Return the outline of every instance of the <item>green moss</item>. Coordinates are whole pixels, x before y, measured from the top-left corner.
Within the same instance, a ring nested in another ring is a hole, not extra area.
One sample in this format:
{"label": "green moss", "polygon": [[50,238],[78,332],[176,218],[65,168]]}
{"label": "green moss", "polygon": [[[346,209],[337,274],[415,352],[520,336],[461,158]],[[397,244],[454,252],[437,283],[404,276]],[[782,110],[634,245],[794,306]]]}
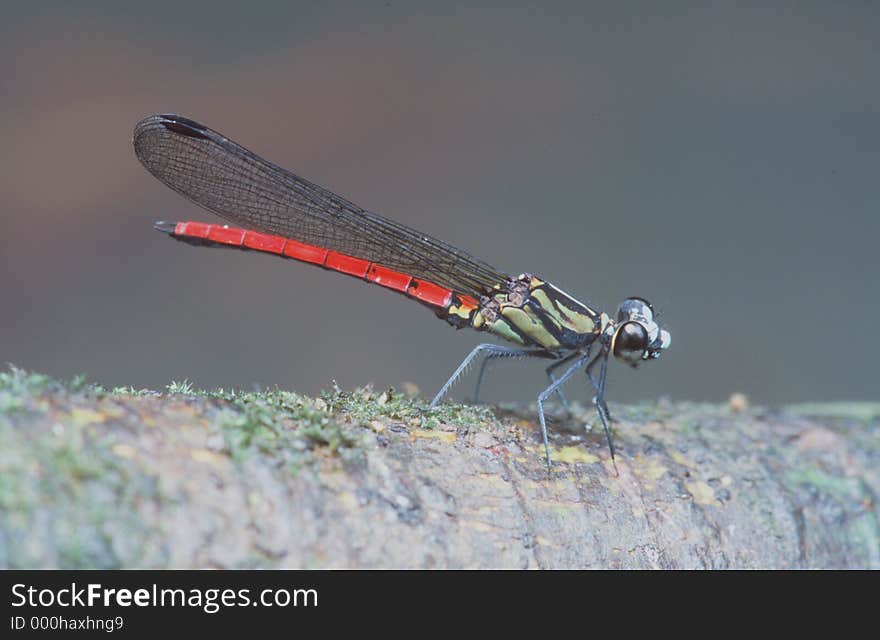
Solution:
{"label": "green moss", "polygon": [[849,499],[853,500],[862,498],[859,478],[835,476],[824,472],[816,468],[803,468],[801,469],[792,469],[786,472],[785,477],[790,483],[801,485],[807,485],[832,496],[838,500]]}
{"label": "green moss", "polygon": [[681,434],[687,436],[694,436],[700,432],[701,428],[701,422],[697,419],[685,417],[676,422],[675,425],[676,430]]}
{"label": "green moss", "polygon": [[13,414],[19,412],[24,411],[26,405],[23,398],[8,391],[0,390],[0,415],[9,414]]}
{"label": "green moss", "polygon": [[37,409],[31,401],[33,397],[48,391],[63,391],[62,385],[48,376],[25,371],[9,364],[8,370],[0,373],[0,416],[15,414]]}
{"label": "green moss", "polygon": [[866,566],[874,566],[880,558],[880,521],[876,508],[871,508],[873,498],[871,490],[860,477],[848,476],[835,476],[816,468],[806,468],[789,470],[785,476],[786,480],[795,485],[806,486],[830,497],[835,505],[865,505],[862,510],[854,510],[852,516],[840,524],[849,530],[850,534],[846,537],[859,545],[866,559]]}
{"label": "green moss", "polygon": [[132,468],[112,452],[114,433],[72,420],[63,422],[45,421],[24,429],[8,417],[0,417],[0,439],[4,443],[0,456],[0,567],[118,567],[123,563],[118,544],[127,545],[125,560],[136,565],[154,532],[140,520],[137,507],[139,503],[156,495],[155,480]]}
{"label": "green moss", "polygon": [[158,395],[157,392],[147,389],[136,389],[131,386],[125,386],[121,387],[114,387],[110,393],[115,396],[127,397],[134,396],[141,396]]}
{"label": "green moss", "polygon": [[[623,406],[615,404],[609,407],[613,412],[612,416],[628,422],[642,422],[661,419],[660,413],[654,404],[640,403]],[[591,406],[591,412],[595,414],[595,409]]]}
{"label": "green moss", "polygon": [[81,373],[70,379],[65,385],[70,392],[80,392],[95,390],[96,385],[92,385],[89,383],[86,375]]}
{"label": "green moss", "polygon": [[786,407],[787,411],[792,414],[810,417],[849,419],[864,423],[868,423],[880,419],[880,403],[874,402],[830,402],[826,403],[802,403]]}
{"label": "green moss", "polygon": [[[164,393],[216,400],[226,403],[213,418],[214,428],[222,435],[227,449],[237,462],[252,453],[281,456],[292,473],[297,473],[305,460],[301,453],[325,448],[333,453],[357,448],[363,434],[359,429],[375,421],[403,423],[408,428],[432,429],[441,424],[460,426],[488,423],[494,420],[492,412],[485,406],[443,404],[430,411],[422,402],[390,389],[378,393],[368,387],[347,392],[335,387],[315,399],[279,389],[257,392],[244,392],[233,390],[198,390],[188,379],[167,384]],[[116,397],[162,395],[150,390],[119,386],[109,391],[89,383],[83,374],[65,382],[59,382],[48,376],[10,367],[7,372],[0,373],[0,415],[34,409],[33,397],[46,393],[92,395],[99,397],[109,394]],[[89,478],[101,473],[100,469],[89,466],[89,461],[79,452],[62,448],[53,452],[55,467],[71,478]],[[15,493],[10,481],[0,484],[0,500]],[[346,453],[348,460],[357,457]]]}
{"label": "green moss", "polygon": [[864,565],[873,567],[880,566],[880,521],[876,512],[872,511],[866,511],[851,521],[850,528],[855,538],[862,543],[868,562]]}
{"label": "green moss", "polygon": [[239,392],[219,390],[207,392],[190,390],[194,395],[221,400],[227,403],[215,425],[233,459],[240,463],[252,454],[270,455],[281,461],[293,476],[321,449],[339,455],[345,464],[357,464],[362,458],[361,452],[366,443],[372,441],[362,428],[377,422],[383,423],[394,422],[401,423],[407,428],[431,429],[442,423],[466,426],[492,421],[494,417],[487,408],[458,405],[445,405],[429,411],[422,403],[392,389],[377,393],[368,387],[348,392],[335,388],[314,399],[288,391]]}
{"label": "green moss", "polygon": [[9,420],[0,415],[0,439],[4,443],[0,451],[0,510],[7,512],[28,509],[32,501],[33,496],[32,485],[29,480],[30,471],[28,467],[31,460],[21,453],[25,449],[21,438]]}
{"label": "green moss", "polygon": [[238,393],[219,390],[204,395],[229,402],[215,424],[234,460],[240,462],[254,454],[270,455],[281,461],[292,475],[298,473],[314,448],[327,448],[331,453],[357,444],[357,436],[337,421],[324,401],[313,399],[290,392],[277,390],[257,393]]}
{"label": "green moss", "polygon": [[166,388],[167,393],[172,394],[191,395],[194,393],[192,383],[186,379],[182,381],[172,381]]}
{"label": "green moss", "polygon": [[41,395],[53,394],[57,396],[68,394],[99,395],[106,392],[100,385],[89,383],[85,375],[81,374],[74,377],[67,381],[60,381],[44,374],[29,372],[10,364],[7,371],[0,372],[0,415],[26,411],[41,411],[45,408],[42,404],[33,402],[35,398]]}
{"label": "green moss", "polygon": [[345,392],[338,389],[322,394],[321,399],[325,401],[334,413],[341,415],[348,421],[360,424],[368,424],[374,421],[388,421],[399,422],[413,428],[432,429],[441,424],[456,426],[471,426],[495,421],[495,417],[489,407],[482,405],[441,404],[431,410],[421,401],[390,389],[377,393],[368,386],[349,392]]}
{"label": "green moss", "polygon": [[17,395],[33,395],[44,391],[60,389],[62,385],[47,375],[29,372],[9,364],[8,371],[0,372],[0,391],[4,391]]}

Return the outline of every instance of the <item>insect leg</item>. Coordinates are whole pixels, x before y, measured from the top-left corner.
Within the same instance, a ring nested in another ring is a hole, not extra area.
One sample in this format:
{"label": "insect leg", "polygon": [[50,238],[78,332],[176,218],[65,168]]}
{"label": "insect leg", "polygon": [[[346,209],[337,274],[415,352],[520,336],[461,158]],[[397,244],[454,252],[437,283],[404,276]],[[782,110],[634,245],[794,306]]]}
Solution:
{"label": "insect leg", "polygon": [[[547,367],[545,371],[551,383],[555,382],[556,380],[553,372],[562,365],[566,364],[579,354],[579,352],[575,351]],[[564,394],[562,387],[557,388],[557,394],[564,409],[570,414],[571,412],[570,406]]]}
{"label": "insect leg", "polygon": [[[459,378],[472,364],[475,359],[481,354],[486,353],[488,359],[503,357],[521,357],[537,355],[537,352],[523,349],[502,346],[490,343],[483,343],[476,346],[465,358],[436,395],[430,403],[429,408],[434,408],[439,401]],[[477,393],[479,392],[479,388],[485,366],[485,360],[484,365],[481,369],[477,385]]]}
{"label": "insect leg", "polygon": [[[585,370],[588,379],[596,392],[594,402],[605,434],[615,471],[617,471],[614,448],[609,425],[612,420],[604,397],[607,373],[608,351],[603,349],[589,362]],[[598,381],[594,378],[591,371],[597,362],[601,362]]]}
{"label": "insect leg", "polygon": [[550,469],[550,459],[549,444],[543,407],[543,403],[565,383],[590,357],[589,353],[584,354],[577,352],[578,356],[570,366],[564,372],[561,376],[550,385],[538,396],[537,403],[539,418],[545,449],[548,473]]}
{"label": "insect leg", "polygon": [[[523,349],[493,345],[487,345],[495,347],[493,350],[486,349],[486,355],[481,364],[478,374],[474,393],[473,402],[478,404],[481,387],[490,361],[501,358],[514,358],[535,357],[546,358],[550,357],[546,351]],[[553,367],[557,366],[568,359],[567,358],[550,366]],[[551,375],[551,382],[554,380]]]}

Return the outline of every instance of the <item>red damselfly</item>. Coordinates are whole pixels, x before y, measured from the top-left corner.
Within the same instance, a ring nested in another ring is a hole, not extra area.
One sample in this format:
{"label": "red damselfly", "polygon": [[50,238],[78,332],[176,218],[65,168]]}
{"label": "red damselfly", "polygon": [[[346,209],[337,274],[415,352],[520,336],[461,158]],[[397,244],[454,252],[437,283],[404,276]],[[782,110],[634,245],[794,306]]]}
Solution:
{"label": "red damselfly", "polygon": [[651,304],[639,297],[627,298],[620,306],[615,319],[578,301],[540,277],[526,273],[513,277],[453,246],[367,210],[264,159],[222,135],[194,121],[174,114],[149,116],[136,125],[133,141],[136,155],[151,174],[188,199],[238,226],[195,222],[157,222],[154,227],[186,243],[260,251],[317,265],[392,289],[427,306],[456,328],[468,327],[491,333],[517,346],[483,343],[472,350],[432,400],[432,409],[473,362],[482,355],[475,394],[476,402],[487,363],[494,359],[532,357],[554,360],[546,369],[551,384],[538,395],[537,409],[549,469],[550,453],[543,405],[555,392],[567,409],[562,387],[582,367],[595,392],[594,403],[605,433],[613,462],[615,453],[609,428],[610,415],[604,398],[609,354],[632,366],[658,357],[671,343],[670,333],[658,327]]}

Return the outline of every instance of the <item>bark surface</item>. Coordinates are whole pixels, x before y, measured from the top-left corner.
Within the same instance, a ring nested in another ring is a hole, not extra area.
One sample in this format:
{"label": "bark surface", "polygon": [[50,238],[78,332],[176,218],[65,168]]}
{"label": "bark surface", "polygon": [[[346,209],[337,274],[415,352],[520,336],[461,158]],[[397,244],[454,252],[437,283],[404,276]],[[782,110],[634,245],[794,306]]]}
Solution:
{"label": "bark surface", "polygon": [[880,404],[816,404],[776,410],[730,406],[661,403],[634,407],[613,406],[619,476],[615,474],[600,430],[583,431],[590,412],[551,421],[553,467],[548,475],[533,412],[460,410],[429,419],[410,399],[385,393],[332,394],[317,400],[281,393],[232,398],[75,391],[58,386],[33,389],[21,384],[0,389],[0,567],[209,567],[668,568],[880,568]]}

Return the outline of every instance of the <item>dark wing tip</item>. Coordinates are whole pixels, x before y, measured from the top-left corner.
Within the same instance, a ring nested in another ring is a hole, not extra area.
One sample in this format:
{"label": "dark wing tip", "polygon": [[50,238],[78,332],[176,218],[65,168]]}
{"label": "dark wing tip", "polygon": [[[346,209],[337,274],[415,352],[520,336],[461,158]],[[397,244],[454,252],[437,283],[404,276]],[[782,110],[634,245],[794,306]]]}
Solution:
{"label": "dark wing tip", "polygon": [[133,139],[136,145],[138,140],[142,135],[160,128],[163,128],[174,133],[192,138],[207,139],[209,136],[210,129],[195,121],[185,117],[173,114],[161,114],[149,116],[143,119],[135,126]]}
{"label": "dark wing tip", "polygon": [[176,222],[160,221],[156,221],[153,225],[153,229],[169,234],[173,234],[176,228],[177,224]]}
{"label": "dark wing tip", "polygon": [[186,136],[195,138],[208,139],[208,128],[193,120],[180,116],[172,114],[158,115],[159,123],[167,129],[175,133]]}

